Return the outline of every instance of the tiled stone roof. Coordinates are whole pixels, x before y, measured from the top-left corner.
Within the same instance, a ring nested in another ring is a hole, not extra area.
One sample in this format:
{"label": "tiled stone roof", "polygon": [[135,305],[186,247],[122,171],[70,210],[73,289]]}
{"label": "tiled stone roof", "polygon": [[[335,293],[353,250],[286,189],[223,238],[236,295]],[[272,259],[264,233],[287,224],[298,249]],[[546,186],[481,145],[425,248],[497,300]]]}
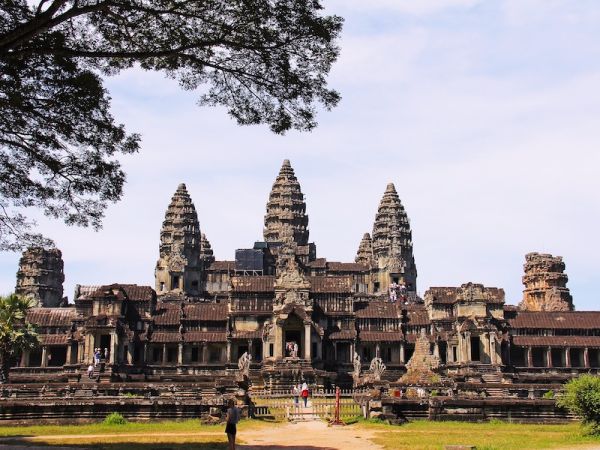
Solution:
{"label": "tiled stone roof", "polygon": [[228,315],[228,306],[224,303],[201,303],[197,304],[188,304],[184,306],[185,320],[212,321],[227,321]]}
{"label": "tiled stone roof", "polygon": [[339,331],[335,331],[329,334],[328,338],[331,340],[353,340],[355,339],[357,335],[356,330],[341,330]]}
{"label": "tiled stone roof", "polygon": [[366,342],[397,342],[403,340],[403,334],[400,332],[373,331],[372,331],[360,331],[359,337],[361,341]]}
{"label": "tiled stone roof", "polygon": [[237,276],[232,278],[233,292],[274,292],[275,276]]}
{"label": "tiled stone roof", "polygon": [[512,341],[512,345],[523,346],[530,346],[537,347],[541,346],[545,347],[549,346],[558,347],[587,347],[600,348],[600,336],[513,336]]}
{"label": "tiled stone roof", "polygon": [[225,332],[213,332],[193,331],[189,331],[184,333],[184,338],[185,342],[226,342],[227,338]]}
{"label": "tiled stone roof", "polygon": [[395,303],[380,301],[370,301],[364,308],[356,310],[356,318],[401,318],[401,312],[398,307]]}
{"label": "tiled stone roof", "polygon": [[65,308],[34,308],[30,309],[27,315],[27,321],[34,325],[42,327],[70,327],[73,319],[75,318],[77,314],[75,308],[71,307]]}
{"label": "tiled stone roof", "polygon": [[40,341],[40,345],[50,346],[57,345],[55,346],[62,345],[67,345],[69,336],[65,334],[40,334],[39,337]]}
{"label": "tiled stone roof", "polygon": [[352,292],[352,279],[348,276],[314,276],[309,278],[311,285],[311,292],[320,293],[348,293]]}
{"label": "tiled stone roof", "polygon": [[577,312],[526,312],[522,311],[517,313],[515,318],[509,319],[509,323],[512,328],[524,328],[565,329],[600,329],[600,312],[595,311]]}

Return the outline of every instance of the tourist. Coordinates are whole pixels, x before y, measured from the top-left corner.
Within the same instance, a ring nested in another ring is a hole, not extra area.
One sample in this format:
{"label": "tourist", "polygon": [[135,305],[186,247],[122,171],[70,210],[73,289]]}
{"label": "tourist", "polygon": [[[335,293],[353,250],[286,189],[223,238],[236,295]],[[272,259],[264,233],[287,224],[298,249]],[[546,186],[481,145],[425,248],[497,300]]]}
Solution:
{"label": "tourist", "polygon": [[225,434],[227,434],[228,440],[228,450],[235,450],[236,446],[235,442],[237,430],[237,424],[240,419],[240,410],[236,407],[233,399],[229,399],[227,403],[228,409],[227,409]]}
{"label": "tourist", "polygon": [[294,400],[294,406],[297,408],[299,405],[299,398],[301,391],[301,386],[299,383],[298,385],[294,385],[292,388],[292,393]]}
{"label": "tourist", "polygon": [[109,352],[108,348],[105,348],[103,354],[104,354],[104,358],[105,362],[108,361],[109,357]]}
{"label": "tourist", "polygon": [[304,405],[304,407],[307,407],[308,396],[309,394],[308,386],[306,382],[305,381],[302,385],[301,390],[301,395],[303,399]]}
{"label": "tourist", "polygon": [[90,379],[94,378],[93,377],[94,369],[94,365],[92,364],[90,364],[87,369],[88,377]]}
{"label": "tourist", "polygon": [[397,289],[398,285],[394,282],[390,285],[389,290],[389,298],[390,302],[395,303],[397,299]]}
{"label": "tourist", "polygon": [[94,364],[95,366],[99,364],[100,362],[100,350],[99,348],[95,348],[94,353]]}
{"label": "tourist", "polygon": [[296,358],[298,357],[298,345],[295,341],[293,344],[293,357]]}

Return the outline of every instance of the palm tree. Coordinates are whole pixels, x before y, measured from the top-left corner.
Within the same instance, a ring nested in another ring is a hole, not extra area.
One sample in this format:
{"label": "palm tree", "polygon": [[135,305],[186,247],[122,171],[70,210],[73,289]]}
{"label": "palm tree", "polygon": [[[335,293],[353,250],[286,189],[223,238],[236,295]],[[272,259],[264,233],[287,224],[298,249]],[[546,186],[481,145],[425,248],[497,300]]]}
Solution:
{"label": "palm tree", "polygon": [[25,320],[28,310],[33,306],[33,302],[28,298],[22,297],[15,294],[11,294],[7,296],[0,296],[0,384],[8,382],[8,376],[11,360],[20,352],[34,348],[38,345],[38,336],[33,326]]}

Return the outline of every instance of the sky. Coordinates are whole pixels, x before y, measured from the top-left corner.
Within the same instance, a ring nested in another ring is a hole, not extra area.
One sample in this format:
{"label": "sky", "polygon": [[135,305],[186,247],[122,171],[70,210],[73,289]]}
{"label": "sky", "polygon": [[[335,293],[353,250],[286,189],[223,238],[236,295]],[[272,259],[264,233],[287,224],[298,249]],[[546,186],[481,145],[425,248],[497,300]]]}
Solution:
{"label": "sky", "polygon": [[[535,251],[563,256],[577,310],[599,310],[596,284],[600,270],[600,175],[600,122],[600,2],[580,0],[323,0],[327,12],[345,17],[340,56],[329,77],[330,85],[343,95],[339,107],[319,114],[319,127],[311,133],[290,132],[284,136],[273,135],[266,126],[239,127],[222,108],[197,107],[198,93],[182,91],[176,83],[160,74],[133,69],[105,81],[112,97],[112,114],[131,131],[142,134],[141,152],[121,159],[128,177],[123,199],[107,209],[103,230],[80,229],[41,219],[39,230],[56,241],[65,262],[65,295],[72,299],[75,284],[133,283],[154,286],[154,269],[158,255],[159,233],[168,203],[178,184],[185,181],[198,212],[201,229],[207,235],[218,259],[233,259],[236,248],[246,248],[262,238],[263,218],[270,189],[284,158],[290,159],[306,197],[311,242],[316,242],[318,256],[333,261],[353,261],[363,233],[371,232],[377,207],[388,182],[394,183],[411,222],[420,294],[432,286],[456,286],[471,281],[505,289],[507,304],[521,301],[524,254]],[[20,254],[0,253],[0,293],[12,292]]]}

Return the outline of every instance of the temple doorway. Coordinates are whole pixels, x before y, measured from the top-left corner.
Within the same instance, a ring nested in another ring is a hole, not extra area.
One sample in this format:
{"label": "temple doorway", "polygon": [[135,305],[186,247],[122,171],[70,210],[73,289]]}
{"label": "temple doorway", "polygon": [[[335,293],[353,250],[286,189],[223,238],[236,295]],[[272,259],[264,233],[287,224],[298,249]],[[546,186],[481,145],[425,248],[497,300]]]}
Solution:
{"label": "temple doorway", "polygon": [[298,357],[302,357],[304,349],[303,348],[303,344],[304,328],[302,320],[294,314],[291,314],[287,319],[283,325],[284,349],[284,357],[293,357],[293,352],[294,344],[296,345],[298,350],[295,356]]}
{"label": "temple doorway", "polygon": [[481,360],[480,344],[480,340],[479,336],[474,336],[470,338],[471,350],[471,361],[476,362],[480,362]]}

